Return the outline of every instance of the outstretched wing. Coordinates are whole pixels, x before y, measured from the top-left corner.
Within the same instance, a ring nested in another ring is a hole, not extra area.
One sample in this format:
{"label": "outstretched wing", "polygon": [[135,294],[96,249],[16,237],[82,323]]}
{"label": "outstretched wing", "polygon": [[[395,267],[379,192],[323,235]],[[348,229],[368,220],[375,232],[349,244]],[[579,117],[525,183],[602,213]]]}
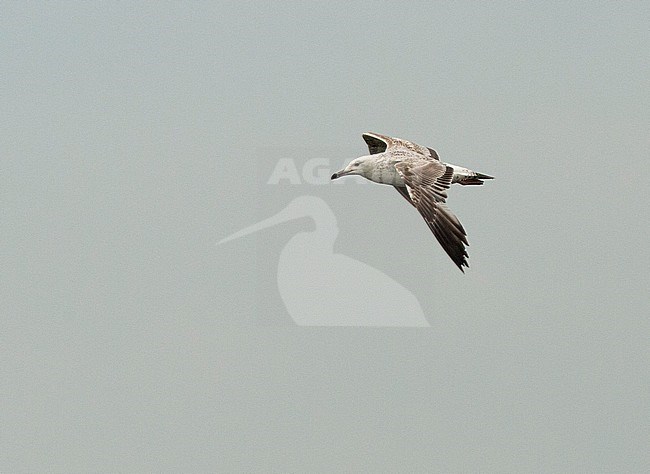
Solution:
{"label": "outstretched wing", "polygon": [[384,152],[388,147],[392,146],[392,139],[386,136],[370,132],[362,134],[362,136],[368,147],[370,154],[376,154]]}
{"label": "outstretched wing", "polygon": [[468,244],[464,228],[456,217],[445,204],[447,197],[446,191],[451,184],[453,169],[437,161],[423,159],[415,161],[404,161],[396,164],[395,167],[405,182],[411,202],[418,210],[442,247],[463,273],[463,266],[468,267],[467,260],[468,255],[465,248]]}
{"label": "outstretched wing", "polygon": [[372,132],[367,132],[361,135],[368,146],[370,154],[375,154],[382,153],[392,148],[403,148],[422,155],[425,157],[439,160],[439,157],[435,150],[414,143],[403,139],[391,137]]}

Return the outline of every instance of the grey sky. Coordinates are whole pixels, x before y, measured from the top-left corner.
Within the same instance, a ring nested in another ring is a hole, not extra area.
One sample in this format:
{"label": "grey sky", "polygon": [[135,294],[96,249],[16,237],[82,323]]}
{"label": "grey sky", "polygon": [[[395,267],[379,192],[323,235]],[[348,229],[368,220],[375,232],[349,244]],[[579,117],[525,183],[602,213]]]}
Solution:
{"label": "grey sky", "polygon": [[[0,23],[3,121],[0,129],[2,241],[0,284],[0,472],[168,471],[500,471],[648,471],[650,422],[649,232],[647,179],[650,174],[650,2],[436,2],[432,3],[148,2],[3,2]],[[286,311],[275,281],[279,255],[291,236],[314,227],[306,218],[217,247],[214,242],[276,213],[301,194],[321,197],[336,215],[339,231],[334,250],[382,271],[416,295],[431,328],[320,328],[296,326]],[[450,189],[449,204],[469,232],[470,269],[463,276],[439,247],[417,213],[392,190],[372,184],[266,184],[279,158],[290,157],[299,169],[311,158],[328,159],[333,169],[367,151],[360,134],[366,130],[397,136],[437,149],[442,159],[497,177],[483,187]]]}

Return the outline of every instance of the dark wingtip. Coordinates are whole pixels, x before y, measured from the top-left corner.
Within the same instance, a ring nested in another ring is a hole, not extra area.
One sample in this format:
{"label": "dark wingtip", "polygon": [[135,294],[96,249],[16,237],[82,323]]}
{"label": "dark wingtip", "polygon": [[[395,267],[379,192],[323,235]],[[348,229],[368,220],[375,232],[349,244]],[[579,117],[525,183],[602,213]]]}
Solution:
{"label": "dark wingtip", "polygon": [[462,262],[458,263],[456,263],[457,266],[462,273],[465,274],[465,270],[464,270],[463,266],[467,268],[469,268],[469,267],[468,263],[464,260]]}
{"label": "dark wingtip", "polygon": [[333,175],[332,173],[331,180],[334,180],[338,178],[338,176],[339,178],[338,173],[334,173]]}

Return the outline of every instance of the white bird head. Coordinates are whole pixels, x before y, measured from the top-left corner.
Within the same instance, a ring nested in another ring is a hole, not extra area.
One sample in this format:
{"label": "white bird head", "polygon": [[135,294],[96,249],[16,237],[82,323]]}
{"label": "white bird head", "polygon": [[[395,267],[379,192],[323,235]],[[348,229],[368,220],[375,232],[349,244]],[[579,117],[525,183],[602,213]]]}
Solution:
{"label": "white bird head", "polygon": [[367,178],[369,174],[373,169],[373,164],[377,159],[378,155],[365,155],[357,158],[351,161],[344,169],[333,174],[330,178],[333,180],[346,175],[359,175]]}

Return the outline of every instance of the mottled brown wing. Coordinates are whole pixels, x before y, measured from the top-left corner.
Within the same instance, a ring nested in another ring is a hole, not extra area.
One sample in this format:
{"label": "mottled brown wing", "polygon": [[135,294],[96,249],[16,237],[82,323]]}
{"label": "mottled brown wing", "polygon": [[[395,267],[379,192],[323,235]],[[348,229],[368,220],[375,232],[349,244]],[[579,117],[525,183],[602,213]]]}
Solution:
{"label": "mottled brown wing", "polygon": [[453,168],[446,166],[439,161],[421,160],[413,162],[401,162],[394,166],[404,180],[412,203],[418,210],[434,235],[445,251],[463,273],[463,266],[468,267],[467,260],[468,255],[465,248],[468,244],[464,228],[456,217],[445,204],[447,196],[446,191],[452,183]]}
{"label": "mottled brown wing", "polygon": [[425,157],[439,160],[439,157],[435,150],[431,148],[422,146],[406,140],[394,137],[391,137],[372,132],[367,132],[362,134],[362,136],[368,147],[370,154],[375,154],[382,153],[392,148],[403,148],[422,155]]}
{"label": "mottled brown wing", "polygon": [[390,144],[389,138],[379,134],[369,132],[362,134],[363,139],[367,144],[370,154],[374,154],[383,153],[387,148]]}
{"label": "mottled brown wing", "polygon": [[434,159],[439,161],[439,156],[435,150],[431,148],[427,147],[427,148],[429,152],[431,157]]}

